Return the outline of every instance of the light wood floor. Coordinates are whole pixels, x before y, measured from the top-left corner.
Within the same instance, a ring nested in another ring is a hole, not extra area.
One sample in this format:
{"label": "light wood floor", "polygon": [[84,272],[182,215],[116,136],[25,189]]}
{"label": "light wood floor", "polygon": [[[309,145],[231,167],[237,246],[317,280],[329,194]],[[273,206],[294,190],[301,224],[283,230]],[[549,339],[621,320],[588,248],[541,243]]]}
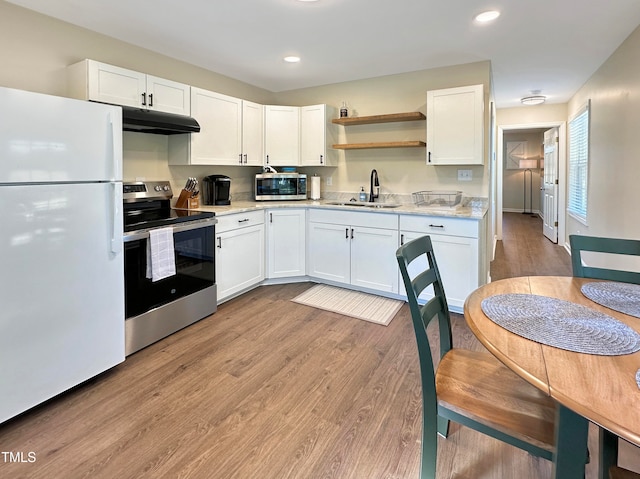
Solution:
{"label": "light wood floor", "polygon": [[[328,478],[345,479],[417,479],[420,458],[421,402],[417,352],[406,304],[387,328],[294,303],[289,300],[312,285],[308,283],[262,287],[222,305],[217,313],[133,355],[122,364],[71,391],[0,426],[0,451],[35,453],[35,462],[9,463],[0,454],[0,478],[93,479],[159,478],[232,479]],[[439,439],[438,479],[542,479],[551,477],[551,463],[454,424],[449,439]],[[520,219],[505,215],[505,240],[494,263],[498,271],[523,271],[546,260],[518,249],[521,230]],[[481,348],[460,315],[453,316],[455,346]],[[595,462],[587,466],[587,479],[595,479]],[[554,260],[568,266],[569,256],[558,253]],[[528,251],[534,250],[529,233],[525,233]]]}

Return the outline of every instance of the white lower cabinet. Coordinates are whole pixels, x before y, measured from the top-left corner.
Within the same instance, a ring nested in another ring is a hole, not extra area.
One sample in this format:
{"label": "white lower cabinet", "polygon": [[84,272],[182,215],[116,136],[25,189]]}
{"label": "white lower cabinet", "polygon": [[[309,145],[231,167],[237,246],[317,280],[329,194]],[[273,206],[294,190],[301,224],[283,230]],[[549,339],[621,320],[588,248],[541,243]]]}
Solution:
{"label": "white lower cabinet", "polygon": [[306,275],[306,241],[306,209],[300,209],[280,208],[267,210],[266,220],[267,238],[267,275],[268,279],[302,276]]}
{"label": "white lower cabinet", "polygon": [[[479,252],[479,242],[482,230],[482,220],[426,216],[400,215],[400,243],[404,244],[420,236],[429,235],[432,242],[436,259],[449,307],[457,311],[461,311],[467,296],[484,283],[481,273],[484,269],[481,264]],[[422,269],[419,263],[414,263],[408,271],[412,277]],[[430,289],[424,291],[422,299],[428,299],[434,296]],[[400,277],[400,295],[406,295],[406,291]]]}
{"label": "white lower cabinet", "polygon": [[398,216],[393,214],[362,213],[331,210],[309,210],[308,242],[308,276],[339,283],[349,284],[368,289],[393,293],[398,293],[398,272],[395,254],[398,244]]}
{"label": "white lower cabinet", "polygon": [[255,211],[253,212],[219,216],[216,228],[216,276],[218,303],[248,289],[264,280],[265,276],[265,250],[264,211]]}

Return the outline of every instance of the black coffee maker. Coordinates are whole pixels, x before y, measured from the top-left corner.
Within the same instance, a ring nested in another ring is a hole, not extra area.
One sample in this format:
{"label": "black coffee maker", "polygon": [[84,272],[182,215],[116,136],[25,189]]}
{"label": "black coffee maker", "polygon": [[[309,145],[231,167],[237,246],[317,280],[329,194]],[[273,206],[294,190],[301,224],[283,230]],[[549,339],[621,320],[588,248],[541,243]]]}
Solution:
{"label": "black coffee maker", "polygon": [[205,205],[213,205],[217,206],[230,205],[230,188],[231,178],[223,175],[211,175],[204,178],[203,183],[203,199]]}

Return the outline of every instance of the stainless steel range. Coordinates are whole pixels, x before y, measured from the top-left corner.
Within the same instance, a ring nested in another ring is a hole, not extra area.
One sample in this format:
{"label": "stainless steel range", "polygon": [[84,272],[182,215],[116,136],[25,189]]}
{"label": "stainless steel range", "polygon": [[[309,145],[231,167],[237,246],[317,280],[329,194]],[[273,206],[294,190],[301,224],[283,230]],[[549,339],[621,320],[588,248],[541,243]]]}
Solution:
{"label": "stainless steel range", "polygon": [[[215,312],[217,305],[217,293],[215,281],[215,258],[214,243],[216,218],[214,213],[172,209],[170,203],[173,195],[169,181],[123,183],[125,287],[125,353],[129,355]],[[175,273],[160,279],[151,274],[151,261],[157,261],[158,255],[152,255],[149,236],[162,234],[173,238],[173,252],[165,247],[162,253],[175,269]]]}

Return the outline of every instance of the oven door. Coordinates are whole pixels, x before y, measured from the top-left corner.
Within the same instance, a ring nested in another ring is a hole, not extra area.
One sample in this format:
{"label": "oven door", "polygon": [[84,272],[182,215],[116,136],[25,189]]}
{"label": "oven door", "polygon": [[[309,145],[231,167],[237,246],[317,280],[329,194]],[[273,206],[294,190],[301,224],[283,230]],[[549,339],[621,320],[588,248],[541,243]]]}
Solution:
{"label": "oven door", "polygon": [[154,282],[147,278],[147,255],[148,231],[140,231],[124,234],[125,245],[124,252],[125,269],[125,318],[131,318],[207,288],[215,284],[215,263],[214,240],[216,219],[184,223],[174,227],[174,240],[176,275]]}

